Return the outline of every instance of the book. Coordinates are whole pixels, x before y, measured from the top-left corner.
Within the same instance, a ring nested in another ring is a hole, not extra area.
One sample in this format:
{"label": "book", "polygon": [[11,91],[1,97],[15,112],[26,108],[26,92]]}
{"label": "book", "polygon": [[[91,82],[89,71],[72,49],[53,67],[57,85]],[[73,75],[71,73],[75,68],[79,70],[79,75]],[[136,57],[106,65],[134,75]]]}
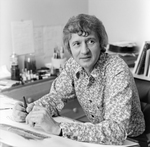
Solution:
{"label": "book", "polygon": [[141,49],[137,60],[135,65],[133,73],[140,75],[140,74],[144,74],[145,63],[146,53],[148,48],[150,48],[150,41],[145,41]]}
{"label": "book", "polygon": [[144,72],[144,76],[148,76],[148,74],[150,63],[150,49],[148,49],[146,53],[145,64]]}
{"label": "book", "polygon": [[135,73],[138,74],[143,74],[144,72],[144,66],[146,54],[147,49],[146,48],[145,46],[144,49],[141,55],[137,68]]}
{"label": "book", "polygon": [[[148,69],[147,77],[150,79],[150,59],[149,59],[149,64],[148,67],[149,69]],[[150,49],[149,49],[150,50]],[[150,57],[149,58],[150,58]]]}

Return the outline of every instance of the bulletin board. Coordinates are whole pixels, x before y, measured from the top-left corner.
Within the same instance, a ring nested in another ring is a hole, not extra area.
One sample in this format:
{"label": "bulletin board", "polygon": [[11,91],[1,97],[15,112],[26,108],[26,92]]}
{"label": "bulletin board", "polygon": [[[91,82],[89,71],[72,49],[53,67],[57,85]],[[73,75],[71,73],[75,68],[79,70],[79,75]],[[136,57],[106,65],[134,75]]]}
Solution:
{"label": "bulletin board", "polygon": [[11,22],[11,26],[12,38],[12,42],[13,52],[14,52],[18,55],[26,54],[29,53],[33,53],[34,51],[33,33],[33,24],[31,20],[28,20],[24,21],[19,21]]}
{"label": "bulletin board", "polygon": [[42,55],[44,56],[44,59],[49,58],[53,55],[53,52],[55,47],[59,47],[62,46],[62,26],[60,25],[56,25],[58,26],[49,26],[35,27],[34,30],[34,39],[35,49],[35,53],[37,56]]}
{"label": "bulletin board", "polygon": [[13,48],[13,52],[14,52],[18,55],[22,55],[26,54],[33,53],[36,55],[34,56],[39,56],[46,62],[50,61],[51,56],[52,58],[53,52],[55,47],[61,47],[62,45],[62,35],[63,25],[54,25],[38,26],[34,26],[32,20],[26,20],[22,21],[16,21],[11,23],[12,40]]}

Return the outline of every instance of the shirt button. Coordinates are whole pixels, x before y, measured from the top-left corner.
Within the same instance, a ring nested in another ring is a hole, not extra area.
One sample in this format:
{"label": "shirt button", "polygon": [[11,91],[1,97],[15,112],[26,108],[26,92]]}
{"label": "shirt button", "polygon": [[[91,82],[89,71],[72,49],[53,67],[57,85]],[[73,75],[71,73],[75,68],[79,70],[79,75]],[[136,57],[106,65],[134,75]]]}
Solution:
{"label": "shirt button", "polygon": [[92,100],[89,100],[90,103],[92,103]]}

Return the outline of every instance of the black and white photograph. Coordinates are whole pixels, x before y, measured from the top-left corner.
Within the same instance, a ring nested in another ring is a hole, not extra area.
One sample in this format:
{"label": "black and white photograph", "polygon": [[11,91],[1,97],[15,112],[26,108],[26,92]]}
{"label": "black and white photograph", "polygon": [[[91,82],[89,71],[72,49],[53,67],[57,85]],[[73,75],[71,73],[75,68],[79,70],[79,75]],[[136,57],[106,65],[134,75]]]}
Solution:
{"label": "black and white photograph", "polygon": [[0,0],[0,147],[94,147],[150,147],[150,8],[150,0]]}

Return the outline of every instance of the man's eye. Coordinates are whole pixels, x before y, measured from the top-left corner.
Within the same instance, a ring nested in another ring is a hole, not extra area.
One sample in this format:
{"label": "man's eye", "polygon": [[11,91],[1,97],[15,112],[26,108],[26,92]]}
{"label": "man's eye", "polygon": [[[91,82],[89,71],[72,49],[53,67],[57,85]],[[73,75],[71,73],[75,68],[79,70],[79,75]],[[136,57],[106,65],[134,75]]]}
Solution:
{"label": "man's eye", "polygon": [[96,42],[93,40],[89,40],[88,43],[90,44],[94,44]]}
{"label": "man's eye", "polygon": [[75,42],[73,45],[75,47],[77,47],[81,44],[79,42]]}

